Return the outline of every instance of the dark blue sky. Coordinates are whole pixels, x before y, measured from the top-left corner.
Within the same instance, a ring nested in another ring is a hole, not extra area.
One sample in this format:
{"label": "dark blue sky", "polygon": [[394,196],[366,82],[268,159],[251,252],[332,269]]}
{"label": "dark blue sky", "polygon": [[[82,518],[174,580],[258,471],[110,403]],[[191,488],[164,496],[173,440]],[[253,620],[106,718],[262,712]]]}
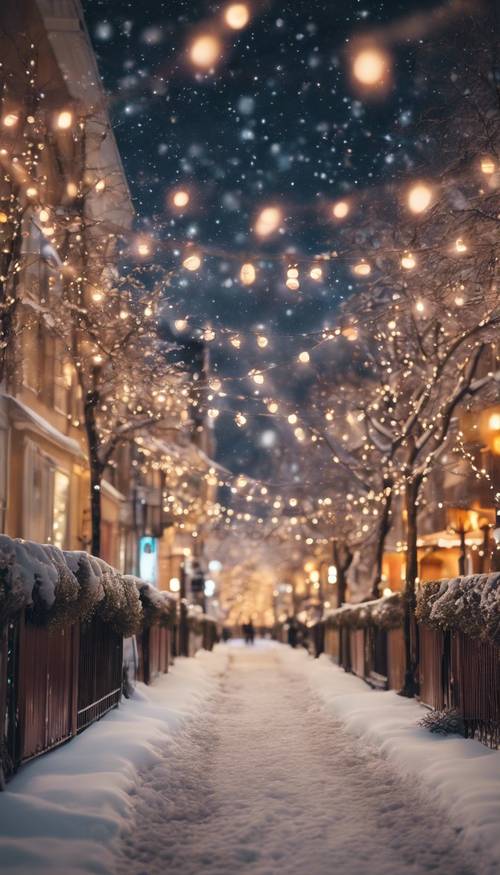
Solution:
{"label": "dark blue sky", "polygon": [[[212,76],[196,74],[185,53],[194,35],[220,22],[224,4],[170,0],[83,0],[104,83],[110,95],[113,123],[138,214],[138,225],[154,234],[164,249],[161,256],[169,266],[177,265],[188,241],[209,249],[199,273],[177,272],[169,292],[175,317],[191,316],[194,324],[242,330],[243,344],[239,351],[229,345],[227,335],[217,335],[212,347],[213,366],[223,377],[245,374],[249,368],[290,360],[304,344],[294,336],[332,323],[339,300],[350,293],[350,279],[341,267],[328,273],[323,283],[305,282],[299,295],[288,292],[283,281],[287,264],[336,247],[336,229],[327,216],[332,200],[412,173],[419,160],[418,134],[421,115],[428,111],[439,83],[439,58],[431,71],[421,57],[433,40],[432,28],[423,28],[424,40],[390,40],[394,69],[393,85],[383,99],[365,100],[353,89],[346,52],[347,42],[364,34],[393,34],[396,23],[417,11],[425,22],[428,11],[437,8],[437,2],[383,2],[343,0],[250,3],[254,14],[244,31],[225,31],[223,59]],[[273,444],[261,438],[269,429],[269,419],[252,418],[243,432],[233,422],[234,411],[249,408],[246,402],[227,397],[217,402],[222,412],[217,422],[220,455],[234,470],[266,471]],[[250,230],[257,210],[270,203],[280,205],[285,216],[284,233],[262,245]],[[314,377],[313,371],[298,376],[287,366],[273,370],[268,393],[300,398]],[[176,186],[190,191],[191,201],[183,216],[173,211],[169,199]],[[248,290],[237,279],[242,263],[250,258],[258,268],[257,282]],[[228,395],[251,395],[256,388],[246,381],[228,384]],[[268,335],[269,347],[259,351],[252,331]]]}

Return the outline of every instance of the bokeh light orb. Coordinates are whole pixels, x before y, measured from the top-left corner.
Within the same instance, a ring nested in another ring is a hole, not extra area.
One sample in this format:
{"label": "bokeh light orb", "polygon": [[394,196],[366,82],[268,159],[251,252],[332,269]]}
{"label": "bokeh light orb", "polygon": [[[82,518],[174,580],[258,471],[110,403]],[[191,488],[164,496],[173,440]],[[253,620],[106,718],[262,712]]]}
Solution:
{"label": "bokeh light orb", "polygon": [[260,213],[255,224],[255,231],[258,236],[265,237],[269,236],[277,231],[282,221],[282,213],[279,208],[270,206],[263,209]]}
{"label": "bokeh light orb", "polygon": [[219,40],[214,36],[210,34],[205,34],[197,37],[191,45],[189,53],[192,63],[197,67],[204,69],[209,69],[214,65],[220,55],[221,47]]}
{"label": "bokeh light orb", "polygon": [[252,285],[256,278],[256,272],[254,267],[252,263],[246,263],[242,265],[240,272],[240,279],[243,285]]}
{"label": "bokeh light orb", "polygon": [[433,195],[432,189],[426,183],[417,183],[411,187],[408,193],[407,202],[409,208],[411,212],[418,214],[426,211],[432,203]]}
{"label": "bokeh light orb", "polygon": [[234,3],[227,7],[224,17],[227,25],[234,30],[238,30],[244,28],[248,23],[250,16],[249,10],[246,4],[242,3]]}
{"label": "bokeh light orb", "polygon": [[178,190],[174,192],[172,197],[172,201],[175,207],[180,208],[184,208],[189,204],[190,198],[189,193],[184,190]]}
{"label": "bokeh light orb", "polygon": [[187,270],[193,272],[197,271],[201,265],[201,257],[197,254],[191,254],[184,258],[183,263],[183,267]]}
{"label": "bokeh light orb", "polygon": [[389,57],[386,52],[376,47],[367,47],[358,51],[355,55],[353,61],[352,70],[355,80],[363,86],[371,88],[380,86],[386,81],[387,75],[390,69],[390,62]]}
{"label": "bokeh light orb", "polygon": [[334,217],[338,219],[344,219],[348,214],[350,209],[349,204],[347,201],[342,200],[335,203],[332,208],[332,212]]}

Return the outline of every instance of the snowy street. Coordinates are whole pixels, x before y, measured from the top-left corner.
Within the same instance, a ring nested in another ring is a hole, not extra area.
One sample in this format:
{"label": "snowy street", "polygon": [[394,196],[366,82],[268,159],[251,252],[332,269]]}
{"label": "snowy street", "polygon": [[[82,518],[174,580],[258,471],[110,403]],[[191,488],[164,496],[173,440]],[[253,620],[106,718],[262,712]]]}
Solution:
{"label": "snowy street", "polygon": [[323,710],[302,673],[295,671],[289,650],[262,643],[254,649],[231,645],[228,667],[207,706],[203,721],[189,724],[165,746],[161,760],[141,772],[132,815],[124,831],[117,870],[120,875],[153,875],[169,871],[189,875],[249,872],[268,875],[276,873],[319,875],[334,872],[381,875],[437,871],[454,875],[478,872],[478,859],[462,846],[456,831],[413,787],[407,785],[386,761],[355,738]]}

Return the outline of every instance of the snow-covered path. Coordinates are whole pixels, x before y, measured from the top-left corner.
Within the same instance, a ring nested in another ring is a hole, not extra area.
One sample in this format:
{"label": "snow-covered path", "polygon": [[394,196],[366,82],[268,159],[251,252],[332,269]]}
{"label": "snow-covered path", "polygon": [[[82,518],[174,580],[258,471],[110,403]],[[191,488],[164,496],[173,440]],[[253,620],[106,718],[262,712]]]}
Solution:
{"label": "snow-covered path", "polygon": [[280,657],[280,648],[261,646],[251,650],[233,646],[228,669],[202,720],[190,722],[167,743],[162,760],[142,772],[135,794],[133,814],[119,848],[116,872],[122,875],[158,875],[170,872],[185,875],[235,875],[240,872],[252,875],[326,875],[400,875],[435,871],[443,875],[470,875],[480,870],[460,841],[456,831],[431,804],[424,802],[418,791],[404,784],[389,764],[350,735],[323,710],[304,677]]}

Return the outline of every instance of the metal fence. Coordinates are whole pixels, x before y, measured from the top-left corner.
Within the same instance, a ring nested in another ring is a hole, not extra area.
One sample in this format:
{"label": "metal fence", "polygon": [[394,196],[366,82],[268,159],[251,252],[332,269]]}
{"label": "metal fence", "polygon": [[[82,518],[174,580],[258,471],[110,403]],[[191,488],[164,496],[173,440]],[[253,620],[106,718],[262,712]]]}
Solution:
{"label": "metal fence", "polygon": [[139,654],[137,678],[147,684],[151,684],[156,677],[168,671],[171,659],[171,651],[170,630],[166,627],[155,623],[137,635],[138,653]]}

